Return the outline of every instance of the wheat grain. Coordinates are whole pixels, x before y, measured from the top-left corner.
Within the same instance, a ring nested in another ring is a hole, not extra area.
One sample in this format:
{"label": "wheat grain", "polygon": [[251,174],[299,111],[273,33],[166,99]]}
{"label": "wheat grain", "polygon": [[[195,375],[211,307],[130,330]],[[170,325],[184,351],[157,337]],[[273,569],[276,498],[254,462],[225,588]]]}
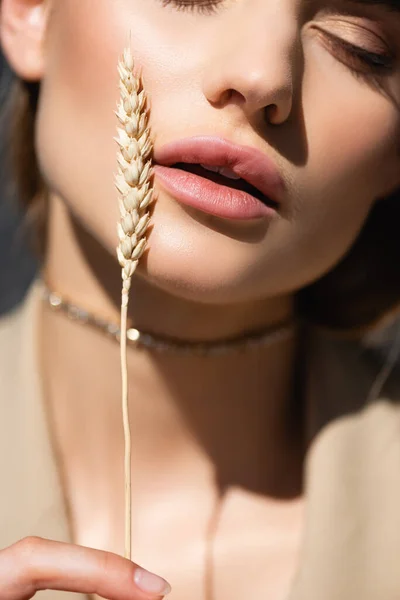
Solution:
{"label": "wheat grain", "polygon": [[134,61],[130,48],[127,48],[118,63],[120,98],[116,113],[119,122],[118,135],[115,139],[119,147],[117,155],[118,167],[115,184],[120,195],[119,204],[121,218],[117,225],[119,244],[117,248],[117,256],[122,269],[121,328],[120,344],[122,387],[122,401],[125,447],[125,557],[131,560],[131,438],[128,407],[128,381],[126,347],[127,313],[131,280],[147,244],[146,232],[150,221],[148,209],[153,199],[153,189],[150,181],[152,163],[151,154],[153,146],[148,125],[148,110],[146,106],[146,96],[141,76],[134,73]]}

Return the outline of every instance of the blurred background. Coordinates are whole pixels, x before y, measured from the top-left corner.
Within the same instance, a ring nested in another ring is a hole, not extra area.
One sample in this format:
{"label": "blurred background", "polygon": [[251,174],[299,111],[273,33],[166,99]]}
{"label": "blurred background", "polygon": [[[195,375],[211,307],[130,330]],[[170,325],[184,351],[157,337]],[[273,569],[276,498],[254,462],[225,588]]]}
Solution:
{"label": "blurred background", "polygon": [[34,258],[27,245],[22,225],[22,216],[18,204],[18,199],[12,185],[8,166],[6,161],[7,149],[6,122],[1,118],[3,106],[12,81],[12,74],[0,52],[0,314],[7,312],[22,300],[35,274],[37,266]]}

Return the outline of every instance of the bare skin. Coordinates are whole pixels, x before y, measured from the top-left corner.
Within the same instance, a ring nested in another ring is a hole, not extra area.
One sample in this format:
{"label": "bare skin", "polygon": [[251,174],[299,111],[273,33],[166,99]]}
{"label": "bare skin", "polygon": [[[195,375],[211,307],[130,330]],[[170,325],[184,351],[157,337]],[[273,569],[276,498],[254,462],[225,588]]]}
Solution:
{"label": "bare skin", "polygon": [[[117,321],[120,274],[114,255],[118,211],[113,187],[116,84],[115,65],[131,30],[133,55],[144,68],[146,87],[152,99],[152,126],[158,145],[195,134],[217,134],[260,149],[277,164],[288,190],[281,212],[267,228],[259,223],[240,225],[188,212],[157,183],[158,200],[154,210],[149,252],[141,263],[132,287],[131,318],[136,327],[185,339],[217,339],[273,324],[293,314],[293,293],[330,269],[349,249],[375,201],[400,185],[397,143],[400,127],[400,65],[378,76],[332,44],[332,35],[370,52],[400,51],[400,20],[386,14],[384,7],[355,8],[350,2],[337,3],[329,14],[324,4],[289,0],[229,0],[213,15],[179,10],[158,0],[95,1],[55,0],[2,0],[1,40],[11,64],[22,78],[42,81],[36,144],[42,172],[51,191],[50,236],[43,273],[51,286],[95,312]],[[287,595],[300,552],[303,523],[302,470],[305,451],[301,419],[292,419],[301,399],[294,397],[292,385],[297,342],[296,337],[248,356],[205,360],[129,352],[130,398],[133,441],[134,559],[170,580],[173,600],[239,600],[256,595],[281,600]],[[88,329],[42,310],[40,354],[44,390],[76,543],[119,552],[123,544],[123,441],[119,401],[118,346]],[[213,560],[208,559],[206,543],[215,516]],[[210,585],[209,562],[215,573]]]}

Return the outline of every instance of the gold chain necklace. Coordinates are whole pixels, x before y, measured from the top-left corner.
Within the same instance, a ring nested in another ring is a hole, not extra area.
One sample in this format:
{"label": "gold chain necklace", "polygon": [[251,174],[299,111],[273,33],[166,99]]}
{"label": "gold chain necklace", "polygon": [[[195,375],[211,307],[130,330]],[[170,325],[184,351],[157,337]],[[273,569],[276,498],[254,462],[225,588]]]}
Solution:
{"label": "gold chain necklace", "polygon": [[[189,355],[212,356],[225,355],[231,353],[242,353],[279,342],[290,337],[295,329],[296,321],[292,319],[266,329],[235,338],[220,341],[202,342],[189,342],[168,338],[156,336],[152,333],[140,331],[135,328],[127,328],[127,342],[133,347],[142,347],[159,352],[169,352]],[[43,297],[52,310],[64,313],[70,320],[86,324],[93,327],[119,342],[120,338],[120,326],[116,323],[104,320],[85,309],[66,299],[60,294],[51,290],[43,282]]]}

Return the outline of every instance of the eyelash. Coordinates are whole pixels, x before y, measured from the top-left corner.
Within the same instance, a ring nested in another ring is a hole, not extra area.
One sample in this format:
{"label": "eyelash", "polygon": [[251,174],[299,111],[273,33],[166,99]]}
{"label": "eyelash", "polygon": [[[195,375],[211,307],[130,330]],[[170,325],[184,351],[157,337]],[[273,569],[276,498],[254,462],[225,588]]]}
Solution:
{"label": "eyelash", "polygon": [[349,42],[329,33],[325,30],[321,31],[324,37],[324,41],[333,51],[341,62],[357,77],[367,79],[381,77],[390,74],[394,66],[394,58],[392,54],[377,53],[371,52],[361,47],[354,45]]}
{"label": "eyelash", "polygon": [[[375,53],[355,45],[329,33],[324,30],[318,30],[323,34],[329,45],[339,56],[339,58],[356,77],[366,78],[387,75],[393,69],[394,59],[392,55]],[[212,14],[217,12],[219,5],[225,0],[161,0],[163,6],[174,5],[179,11],[185,11],[192,12],[196,11],[202,14]]]}
{"label": "eyelash", "polygon": [[196,0],[161,0],[163,6],[174,5],[179,11],[188,11],[192,12],[196,11],[201,13],[209,15],[217,12],[218,5],[224,0],[198,0],[196,3]]}

